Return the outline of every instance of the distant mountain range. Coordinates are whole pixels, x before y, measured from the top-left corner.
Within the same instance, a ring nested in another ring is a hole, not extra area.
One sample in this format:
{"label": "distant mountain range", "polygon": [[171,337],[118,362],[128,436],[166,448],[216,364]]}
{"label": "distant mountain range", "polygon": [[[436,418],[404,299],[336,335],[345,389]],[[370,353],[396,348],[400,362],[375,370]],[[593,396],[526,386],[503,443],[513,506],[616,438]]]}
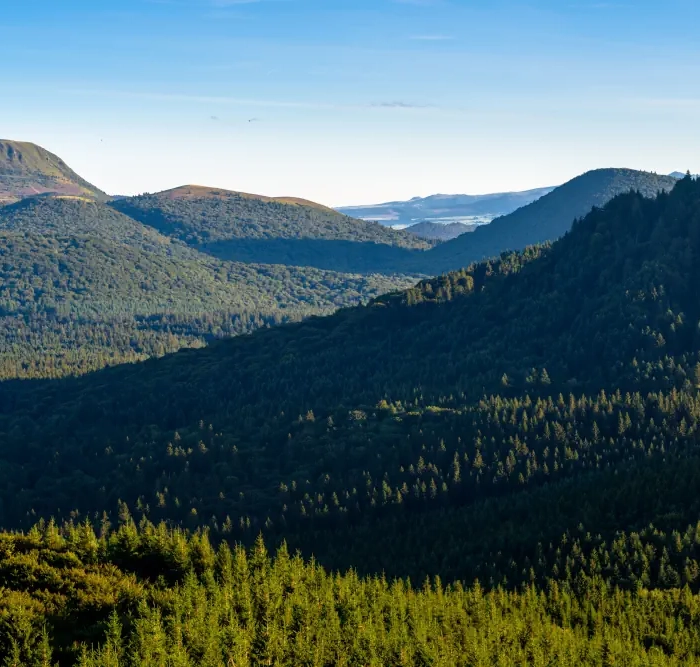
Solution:
{"label": "distant mountain range", "polygon": [[[556,187],[544,187],[525,191],[474,195],[453,195],[437,194],[422,198],[415,197],[407,201],[393,201],[380,204],[339,207],[335,209],[354,218],[376,221],[384,225],[409,231],[424,238],[443,240],[450,240],[468,231],[472,231],[476,226],[489,223],[495,218],[505,216],[537,200],[553,191]],[[472,226],[468,228],[453,227],[450,232],[443,233],[431,225],[423,227],[415,226],[423,222],[442,224],[459,223]],[[687,172],[675,171],[667,176],[677,179],[685,178]]]}
{"label": "distant mountain range", "polygon": [[[159,193],[113,199],[71,170],[60,158],[36,145],[3,140],[0,158],[0,189],[6,202],[20,199],[30,193],[40,197],[52,191],[64,196],[77,196],[106,202],[109,207],[146,226],[220,260],[259,265],[282,265],[314,268],[352,274],[435,275],[508,250],[559,238],[570,228],[574,220],[620,193],[635,189],[650,196],[673,187],[676,177],[622,169],[606,169],[589,172],[559,187],[486,195],[440,195],[367,207],[344,208],[339,211],[295,197],[269,197],[189,184]],[[411,232],[348,216],[348,212],[366,219],[384,214],[384,222],[413,221]],[[57,215],[52,215],[52,224],[64,225]],[[50,208],[65,211],[69,208],[53,203]],[[511,210],[485,226],[495,214]]]}
{"label": "distant mountain range", "polygon": [[414,211],[450,213],[467,210],[478,216],[537,198],[526,205],[485,225],[423,221],[406,230],[392,229],[372,221],[356,219],[322,205],[293,197],[269,197],[194,185],[133,197],[112,198],[71,170],[60,158],[36,145],[2,140],[0,158],[0,300],[0,377],[58,377],[201,345],[207,341],[360,303],[383,293],[408,286],[420,276],[437,275],[504,252],[559,238],[582,216],[621,193],[634,189],[649,197],[673,187],[677,178],[621,169],[597,169],[554,189],[468,198],[470,208],[460,207],[465,198],[437,196],[411,202]]}
{"label": "distant mountain range", "polygon": [[554,189],[552,186],[525,191],[476,195],[459,194],[455,195],[438,194],[422,198],[416,197],[408,201],[398,201],[366,206],[339,207],[338,211],[355,218],[377,221],[385,225],[395,227],[405,227],[421,221],[448,223],[457,222],[476,224],[484,224],[499,216],[505,215],[540,198]]}

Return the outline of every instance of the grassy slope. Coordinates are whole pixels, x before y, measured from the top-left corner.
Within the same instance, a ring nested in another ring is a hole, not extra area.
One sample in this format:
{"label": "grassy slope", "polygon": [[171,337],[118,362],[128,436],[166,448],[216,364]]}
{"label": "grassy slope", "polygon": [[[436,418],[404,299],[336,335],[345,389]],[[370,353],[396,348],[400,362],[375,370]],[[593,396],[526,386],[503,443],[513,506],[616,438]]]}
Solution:
{"label": "grassy slope", "polygon": [[27,196],[48,192],[53,192],[71,195],[85,195],[101,200],[108,199],[107,195],[81,177],[68,167],[62,159],[37,145],[27,142],[0,140],[0,203],[12,202]]}

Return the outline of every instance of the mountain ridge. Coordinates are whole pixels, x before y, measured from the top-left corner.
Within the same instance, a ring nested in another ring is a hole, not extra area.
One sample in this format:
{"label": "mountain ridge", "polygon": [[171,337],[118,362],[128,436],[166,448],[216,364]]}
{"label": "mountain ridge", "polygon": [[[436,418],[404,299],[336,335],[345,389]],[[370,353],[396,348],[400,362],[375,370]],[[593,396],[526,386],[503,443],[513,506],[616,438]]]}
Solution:
{"label": "mountain ridge", "polygon": [[60,157],[33,143],[8,140],[0,140],[0,203],[12,203],[24,197],[45,193],[53,193],[69,195],[86,195],[102,201],[109,199],[108,195],[74,172]]}
{"label": "mountain ridge", "polygon": [[[508,249],[521,249],[527,245],[555,239],[569,229],[574,219],[626,189],[638,187],[647,194],[672,186],[676,178],[621,169],[601,169],[586,173],[559,187],[514,193],[468,196],[475,205],[486,205],[503,197],[511,197],[510,206],[519,198],[531,199],[545,192],[544,196],[487,225],[481,225],[471,234],[446,241],[444,233],[429,234],[430,238],[349,217],[325,206],[296,197],[270,197],[198,185],[184,185],[161,192],[114,199],[110,206],[170,237],[175,238],[219,259],[251,263],[303,266],[345,272],[434,275],[457,268]],[[34,196],[56,195],[93,197],[103,202],[107,196],[66,167],[62,160],[34,144],[6,143],[3,156],[7,165],[11,154],[15,172],[21,167],[25,175],[48,170],[43,163],[51,164],[43,192],[30,192]],[[410,200],[415,210],[438,201],[442,207],[455,202],[453,195],[434,195],[427,198]],[[577,184],[596,179],[600,181],[577,192]],[[445,241],[433,249],[437,240]],[[71,184],[64,184],[70,176]]]}
{"label": "mountain ridge", "polygon": [[505,216],[497,218],[487,225],[480,226],[473,232],[442,244],[429,252],[429,260],[439,272],[451,271],[488,257],[496,257],[502,252],[509,250],[520,250],[530,245],[556,240],[570,230],[575,220],[589,213],[592,208],[603,206],[615,196],[635,189],[647,196],[655,196],[658,192],[673,189],[678,179],[653,173],[621,168],[604,168],[590,171],[578,176],[533,202]]}
{"label": "mountain ridge", "polygon": [[169,235],[191,244],[249,238],[326,238],[356,241],[371,241],[402,246],[425,248],[429,245],[407,234],[384,228],[379,225],[351,218],[321,205],[295,198],[276,198],[198,186],[182,186],[171,190],[125,198],[111,202],[111,206]]}
{"label": "mountain ridge", "polygon": [[388,225],[407,225],[425,218],[429,221],[442,220],[446,222],[458,218],[479,218],[481,222],[486,222],[498,216],[506,214],[522,206],[535,200],[551,191],[554,187],[547,187],[518,192],[505,192],[477,195],[455,194],[436,194],[425,197],[415,197],[406,201],[395,201],[372,205],[350,206],[337,207],[336,209],[346,214],[363,219],[373,219]]}
{"label": "mountain ridge", "polygon": [[[174,199],[192,199],[205,198],[224,199],[234,197],[240,197],[257,200],[269,203],[276,203],[308,207],[323,210],[332,213],[333,209],[318,203],[301,198],[288,196],[276,197],[249,193],[245,192],[194,184],[187,184],[158,192],[153,194],[167,198]],[[132,197],[120,197],[120,199],[129,199]]]}

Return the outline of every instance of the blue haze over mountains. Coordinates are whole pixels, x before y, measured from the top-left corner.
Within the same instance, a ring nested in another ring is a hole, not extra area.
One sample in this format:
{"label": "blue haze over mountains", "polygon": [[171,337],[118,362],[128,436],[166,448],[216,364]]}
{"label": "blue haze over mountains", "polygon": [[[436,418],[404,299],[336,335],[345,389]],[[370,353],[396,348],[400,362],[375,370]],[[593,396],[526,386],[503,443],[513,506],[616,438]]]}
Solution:
{"label": "blue haze over mountains", "polygon": [[[337,207],[338,211],[354,218],[376,222],[397,229],[405,229],[421,237],[439,240],[449,240],[468,232],[474,231],[477,227],[489,223],[496,218],[510,214],[552,192],[556,188],[552,186],[532,189],[524,191],[495,193],[475,195],[461,194],[436,194],[425,197],[415,197],[406,201],[394,201],[371,205],[364,205]],[[687,172],[675,171],[668,175],[679,180],[685,176]]]}
{"label": "blue haze over mountains", "polygon": [[476,225],[485,224],[497,217],[508,214],[536,200],[552,191],[555,187],[543,187],[525,191],[484,194],[478,195],[456,194],[437,194],[425,197],[415,197],[407,201],[395,201],[372,205],[340,207],[336,210],[352,217],[376,221],[395,228],[406,228],[417,223],[426,221],[445,224],[460,223],[467,225]]}

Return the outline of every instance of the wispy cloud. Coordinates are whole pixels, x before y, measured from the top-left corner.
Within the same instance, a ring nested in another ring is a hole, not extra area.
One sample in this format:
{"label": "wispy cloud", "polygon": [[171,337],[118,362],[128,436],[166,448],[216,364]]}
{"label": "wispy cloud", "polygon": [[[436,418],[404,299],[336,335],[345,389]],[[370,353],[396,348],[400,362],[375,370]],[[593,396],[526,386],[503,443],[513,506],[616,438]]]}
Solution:
{"label": "wispy cloud", "polygon": [[219,116],[215,115],[210,115],[210,120],[215,123],[222,126],[240,126],[244,124],[258,123],[263,121],[261,118],[257,117],[248,118],[246,117],[234,119],[224,119]]}
{"label": "wispy cloud", "polygon": [[[155,93],[142,91],[106,90],[84,89],[77,88],[64,91],[70,94],[108,97],[120,99],[136,99],[169,102],[230,106],[242,106],[254,108],[267,108],[328,111],[352,111],[377,109],[416,110],[438,110],[438,106],[431,104],[421,104],[398,100],[381,101],[370,103],[347,104],[328,102],[304,102],[289,100],[246,98],[223,96],[198,95],[183,93]],[[220,119],[216,116],[210,116],[211,121]]]}
{"label": "wispy cloud", "polygon": [[454,39],[454,37],[449,35],[441,34],[426,34],[422,35],[414,35],[410,37],[411,40],[422,41],[449,41]]}
{"label": "wispy cloud", "polygon": [[431,7],[440,6],[446,4],[446,0],[391,0],[397,4],[401,4],[419,7]]}
{"label": "wispy cloud", "polygon": [[221,9],[267,2],[287,2],[292,0],[142,0],[149,4],[167,5],[171,6],[196,9],[208,8]]}
{"label": "wispy cloud", "polygon": [[425,105],[409,103],[404,101],[386,101],[382,102],[374,103],[370,105],[373,108],[398,109],[420,109],[437,108],[433,105]]}

